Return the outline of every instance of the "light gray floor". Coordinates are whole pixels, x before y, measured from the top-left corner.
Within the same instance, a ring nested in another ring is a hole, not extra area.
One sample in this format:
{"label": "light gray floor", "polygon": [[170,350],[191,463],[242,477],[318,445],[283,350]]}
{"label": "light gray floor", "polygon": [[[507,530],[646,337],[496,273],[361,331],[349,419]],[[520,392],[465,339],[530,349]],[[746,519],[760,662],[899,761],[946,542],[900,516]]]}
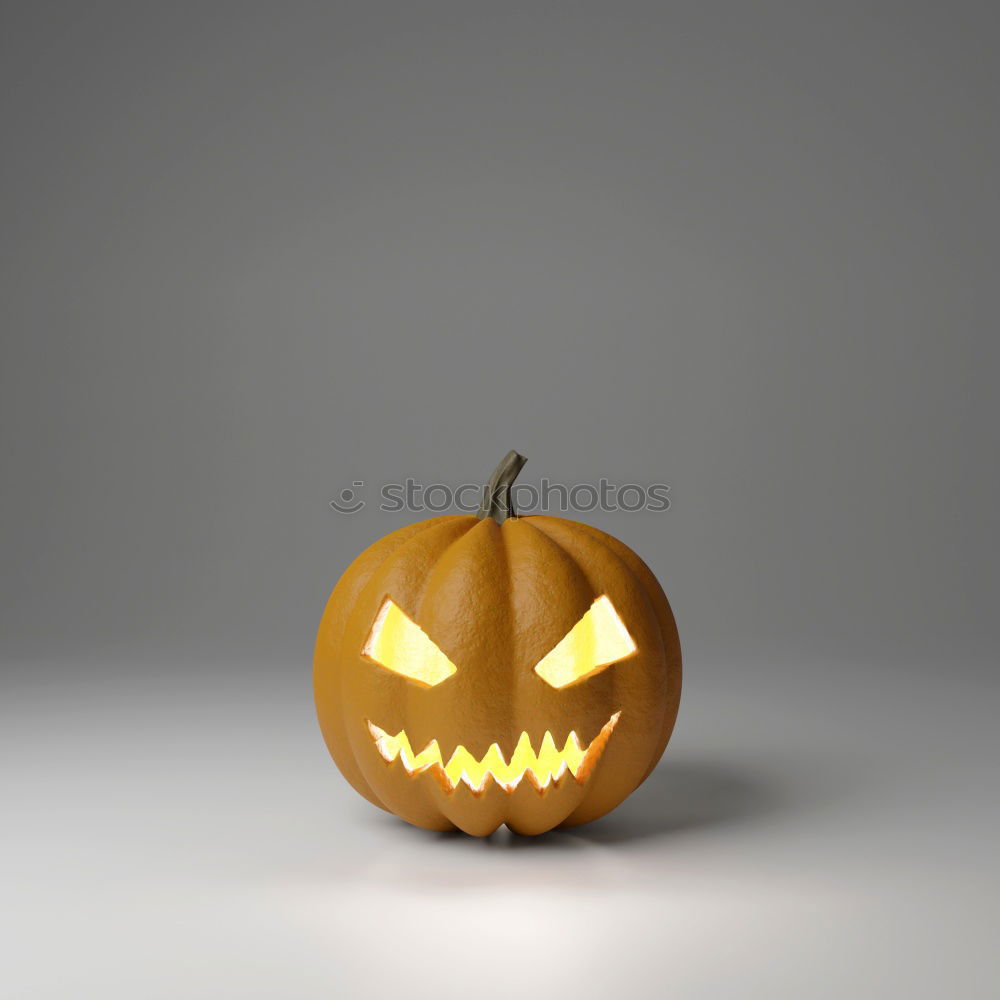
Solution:
{"label": "light gray floor", "polygon": [[780,650],[750,657],[731,652],[689,660],[686,693],[674,741],[654,776],[618,812],[596,824],[530,841],[501,833],[487,842],[414,830],[371,808],[344,784],[326,755],[311,714],[307,671],[301,664],[259,663],[242,669],[199,662],[16,664],[2,708],[4,996],[21,998],[420,997],[602,996],[753,997],[984,997],[996,995],[996,685],[985,658],[843,659]]}

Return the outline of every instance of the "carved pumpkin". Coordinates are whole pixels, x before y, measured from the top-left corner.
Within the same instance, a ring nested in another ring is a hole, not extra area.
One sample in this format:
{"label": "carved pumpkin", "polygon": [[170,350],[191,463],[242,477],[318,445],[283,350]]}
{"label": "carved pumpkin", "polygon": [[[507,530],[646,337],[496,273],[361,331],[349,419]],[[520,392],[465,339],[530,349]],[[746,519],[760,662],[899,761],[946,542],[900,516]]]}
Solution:
{"label": "carved pumpkin", "polygon": [[629,548],[605,533],[574,521],[548,516],[515,517],[509,490],[525,459],[511,451],[487,485],[479,516],[443,516],[389,533],[355,559],[333,590],[320,625],[315,651],[314,684],[319,721],[330,752],[346,778],[361,795],[418,827],[487,836],[504,823],[518,834],[534,834],[595,819],[619,805],[652,771],[667,744],[678,709],[681,673],[679,639],[669,603],[651,571]]}

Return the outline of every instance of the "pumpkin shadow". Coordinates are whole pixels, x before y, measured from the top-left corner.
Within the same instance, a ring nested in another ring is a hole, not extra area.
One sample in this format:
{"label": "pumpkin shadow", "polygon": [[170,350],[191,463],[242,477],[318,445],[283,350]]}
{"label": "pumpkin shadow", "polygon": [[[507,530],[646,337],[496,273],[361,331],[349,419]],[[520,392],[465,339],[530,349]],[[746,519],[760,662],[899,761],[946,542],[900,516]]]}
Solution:
{"label": "pumpkin shadow", "polygon": [[[760,822],[775,813],[811,807],[818,797],[828,800],[832,788],[816,780],[814,769],[807,784],[783,767],[776,771],[768,765],[696,760],[673,760],[658,767],[640,788],[613,812],[592,823],[549,831],[537,836],[521,836],[504,827],[482,840],[459,832],[414,831],[428,843],[443,846],[467,859],[485,851],[497,864],[456,865],[454,855],[446,866],[435,864],[413,865],[412,851],[408,846],[398,858],[394,851],[382,856],[377,873],[364,876],[423,892],[441,889],[459,891],[518,885],[526,891],[579,886],[581,875],[578,859],[584,860],[588,885],[619,885],[632,876],[634,858],[668,843],[673,838],[692,837]],[[378,821],[403,826],[401,822],[385,814]]]}
{"label": "pumpkin shadow", "polygon": [[511,836],[500,841],[501,846],[520,849],[578,846],[581,841],[610,846],[751,822],[789,805],[789,789],[774,776],[726,763],[691,761],[672,761],[656,769],[637,791],[613,812],[591,823],[553,831],[536,837]]}

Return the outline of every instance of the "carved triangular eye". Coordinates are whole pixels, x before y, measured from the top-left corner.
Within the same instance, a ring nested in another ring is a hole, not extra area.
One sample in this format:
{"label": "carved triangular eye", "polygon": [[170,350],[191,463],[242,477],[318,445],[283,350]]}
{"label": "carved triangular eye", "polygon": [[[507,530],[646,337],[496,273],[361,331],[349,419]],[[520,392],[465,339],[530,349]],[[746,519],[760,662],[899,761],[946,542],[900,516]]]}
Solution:
{"label": "carved triangular eye", "polygon": [[583,616],[553,649],[535,666],[535,672],[553,687],[562,688],[592,676],[609,666],[633,654],[637,648],[635,643],[609,598],[603,595],[597,599]]}
{"label": "carved triangular eye", "polygon": [[386,669],[424,686],[430,687],[440,683],[456,672],[457,668],[429,637],[391,599],[385,598],[362,650],[364,656]]}

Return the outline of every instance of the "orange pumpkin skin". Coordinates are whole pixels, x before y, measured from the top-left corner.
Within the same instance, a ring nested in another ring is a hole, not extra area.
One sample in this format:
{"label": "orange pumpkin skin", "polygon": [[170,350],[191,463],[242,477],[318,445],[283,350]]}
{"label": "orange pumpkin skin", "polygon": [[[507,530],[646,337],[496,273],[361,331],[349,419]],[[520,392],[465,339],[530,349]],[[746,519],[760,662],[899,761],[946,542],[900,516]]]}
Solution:
{"label": "orange pumpkin skin", "polygon": [[[619,805],[652,771],[666,747],[678,712],[682,660],[677,630],[667,598],[649,568],[625,544],[587,525],[551,516],[513,517],[500,523],[467,515],[430,519],[390,533],[358,556],[334,588],[319,627],[314,658],[314,690],[319,721],[330,753],[347,779],[363,797],[419,827],[487,836],[504,824],[519,834],[536,834],[597,819]],[[431,771],[409,774],[399,759],[388,763],[375,745],[369,721],[392,735],[404,729],[415,751],[436,739],[446,757],[460,743],[478,759],[496,742],[507,758],[524,731],[537,749],[546,730],[560,743],[573,730],[585,748],[615,713],[620,713],[599,759],[582,781],[568,772],[542,789],[523,779],[511,791],[488,778],[480,791],[460,781],[453,789]],[[554,689],[533,669],[602,594],[608,596],[638,648],[632,655],[569,687]],[[385,598],[390,597],[436,644],[458,670],[444,682],[427,688],[376,665],[361,652]]]}

